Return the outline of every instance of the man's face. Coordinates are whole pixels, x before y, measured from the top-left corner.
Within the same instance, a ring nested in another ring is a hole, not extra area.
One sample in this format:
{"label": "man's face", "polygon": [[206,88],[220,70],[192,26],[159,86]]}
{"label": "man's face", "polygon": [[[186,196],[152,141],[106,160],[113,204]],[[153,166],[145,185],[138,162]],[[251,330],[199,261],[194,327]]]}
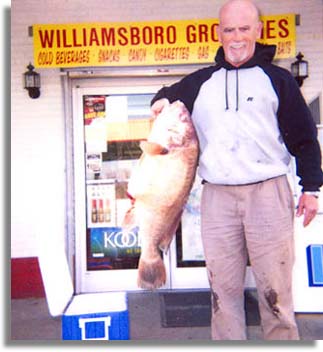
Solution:
{"label": "man's face", "polygon": [[233,4],[222,9],[220,16],[220,24],[218,27],[218,36],[224,50],[226,61],[237,67],[248,61],[253,56],[255,49],[255,44],[257,39],[260,38],[262,25],[259,21],[257,12],[254,8],[247,4]]}

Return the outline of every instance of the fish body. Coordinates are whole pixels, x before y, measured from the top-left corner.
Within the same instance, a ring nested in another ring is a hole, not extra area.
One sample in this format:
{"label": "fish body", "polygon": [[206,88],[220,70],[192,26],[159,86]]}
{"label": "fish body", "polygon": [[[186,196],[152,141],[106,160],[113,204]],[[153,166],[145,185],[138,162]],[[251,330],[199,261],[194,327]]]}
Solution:
{"label": "fish body", "polygon": [[124,220],[124,226],[128,228],[135,225],[139,226],[139,236],[141,244],[141,253],[138,268],[138,286],[147,289],[155,289],[165,284],[166,280],[166,273],[160,251],[167,251],[178,225],[195,177],[198,157],[198,140],[188,111],[182,102],[178,101],[171,104],[168,103],[154,121],[148,140],[141,142],[141,148],[143,152],[137,166],[133,171],[128,184],[128,193],[132,201],[132,206],[128,211]]}

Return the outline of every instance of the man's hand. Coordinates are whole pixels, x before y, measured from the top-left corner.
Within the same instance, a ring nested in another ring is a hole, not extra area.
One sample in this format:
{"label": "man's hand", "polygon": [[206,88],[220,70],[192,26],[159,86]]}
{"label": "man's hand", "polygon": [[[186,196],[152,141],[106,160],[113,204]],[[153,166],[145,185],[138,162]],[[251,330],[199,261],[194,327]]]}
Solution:
{"label": "man's hand", "polygon": [[318,200],[315,196],[306,194],[307,193],[303,193],[300,197],[296,214],[297,217],[304,215],[303,226],[306,227],[313,220],[316,215],[318,211],[319,205]]}
{"label": "man's hand", "polygon": [[161,112],[165,106],[170,104],[169,100],[165,98],[164,98],[157,100],[151,107],[151,111],[154,118],[156,118],[159,113],[161,113]]}

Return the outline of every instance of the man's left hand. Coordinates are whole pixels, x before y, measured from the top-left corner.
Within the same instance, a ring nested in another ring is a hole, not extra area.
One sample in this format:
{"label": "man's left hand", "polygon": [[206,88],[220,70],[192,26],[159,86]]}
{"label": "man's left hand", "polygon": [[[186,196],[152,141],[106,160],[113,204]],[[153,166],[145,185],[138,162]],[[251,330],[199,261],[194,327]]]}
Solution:
{"label": "man's left hand", "polygon": [[303,226],[305,227],[310,224],[310,223],[314,218],[316,215],[318,211],[319,205],[318,200],[315,196],[306,194],[307,193],[303,193],[300,197],[296,214],[297,217],[304,215]]}

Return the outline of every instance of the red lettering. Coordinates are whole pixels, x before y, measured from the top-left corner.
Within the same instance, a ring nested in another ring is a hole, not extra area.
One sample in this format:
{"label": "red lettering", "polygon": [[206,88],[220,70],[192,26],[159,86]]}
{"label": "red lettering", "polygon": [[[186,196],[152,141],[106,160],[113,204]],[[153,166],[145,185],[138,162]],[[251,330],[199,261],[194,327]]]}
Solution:
{"label": "red lettering", "polygon": [[38,61],[38,65],[44,66],[47,65],[51,65],[53,61],[53,54],[52,52],[48,52],[44,51],[39,53],[37,61]]}
{"label": "red lettering", "polygon": [[196,41],[196,35],[195,30],[196,32],[196,27],[193,25],[188,25],[186,28],[186,41],[189,43],[195,43]]}
{"label": "red lettering", "polygon": [[[55,30],[51,30],[49,31],[45,30],[43,34],[43,31],[41,30],[38,31],[40,41],[42,48],[47,48],[45,47],[51,48],[53,47],[54,31]],[[57,42],[58,44],[58,41]]]}
{"label": "red lettering", "polygon": [[81,43],[77,43],[77,33],[75,27],[72,31],[73,35],[73,46],[75,47],[79,47],[83,45]]}
{"label": "red lettering", "polygon": [[162,47],[164,48],[156,48],[155,52],[154,57],[156,61],[165,61],[165,62],[173,60],[188,60],[190,52],[189,51],[189,47],[178,47],[168,48]]}
{"label": "red lettering", "polygon": [[156,26],[155,29],[154,36],[154,40],[155,44],[164,44],[163,29],[164,28],[160,26]]}
{"label": "red lettering", "polygon": [[210,27],[206,24],[201,24],[197,26],[193,25],[188,25],[186,28],[186,39],[188,43],[198,43],[196,42],[203,43],[207,43],[212,40],[214,42],[218,42],[217,33],[216,31],[218,24],[212,24]]}
{"label": "red lettering", "polygon": [[208,40],[208,26],[204,24],[200,24],[198,30],[199,28],[199,42],[207,42]]}
{"label": "red lettering", "polygon": [[86,46],[87,46],[87,39],[86,32],[86,28],[84,28],[82,29],[83,35],[83,45]]}
{"label": "red lettering", "polygon": [[96,30],[96,28],[91,28],[90,32],[89,45],[92,46],[94,41],[96,46],[99,46],[100,44],[98,36]]}
{"label": "red lettering", "polygon": [[138,27],[130,27],[130,39],[131,45],[138,45],[140,42],[140,38],[139,34],[140,32]]}
{"label": "red lettering", "polygon": [[114,46],[115,44],[115,28],[111,28],[107,29],[108,28],[102,28],[101,31],[102,42],[102,46],[110,46],[110,45]]}
{"label": "red lettering", "polygon": [[264,23],[265,22],[261,21],[262,22],[262,26],[261,30],[260,39],[264,39]]}
{"label": "red lettering", "polygon": [[218,24],[212,24],[211,29],[211,40],[214,42],[218,42],[217,30]]}
{"label": "red lettering", "polygon": [[60,48],[61,47],[60,38],[60,30],[56,30],[56,35],[57,43],[57,47]]}
{"label": "red lettering", "polygon": [[152,34],[152,28],[147,26],[146,25],[143,29],[143,43],[147,45],[150,45],[152,42],[153,35]]}
{"label": "red lettering", "polygon": [[119,44],[123,46],[128,44],[129,41],[128,40],[127,35],[126,37],[127,29],[124,27],[120,27],[117,32],[120,38],[122,38],[118,40]]}
{"label": "red lettering", "polygon": [[279,35],[281,38],[285,38],[289,36],[288,21],[285,19],[281,19],[278,23],[278,25],[281,30],[280,32],[279,30]]}
{"label": "red lettering", "polygon": [[167,29],[166,33],[167,37],[167,42],[170,44],[174,44],[176,41],[176,27],[174,26],[168,26]]}
{"label": "red lettering", "polygon": [[200,46],[198,49],[198,53],[197,58],[200,59],[208,59],[209,55],[209,46]]}
{"label": "red lettering", "polygon": [[67,34],[65,29],[62,30],[63,38],[63,47],[65,48],[73,46],[67,42]]}
{"label": "red lettering", "polygon": [[275,29],[274,26],[271,25],[276,22],[274,21],[276,20],[268,20],[266,24],[266,38],[271,39],[276,37],[270,33]]}

